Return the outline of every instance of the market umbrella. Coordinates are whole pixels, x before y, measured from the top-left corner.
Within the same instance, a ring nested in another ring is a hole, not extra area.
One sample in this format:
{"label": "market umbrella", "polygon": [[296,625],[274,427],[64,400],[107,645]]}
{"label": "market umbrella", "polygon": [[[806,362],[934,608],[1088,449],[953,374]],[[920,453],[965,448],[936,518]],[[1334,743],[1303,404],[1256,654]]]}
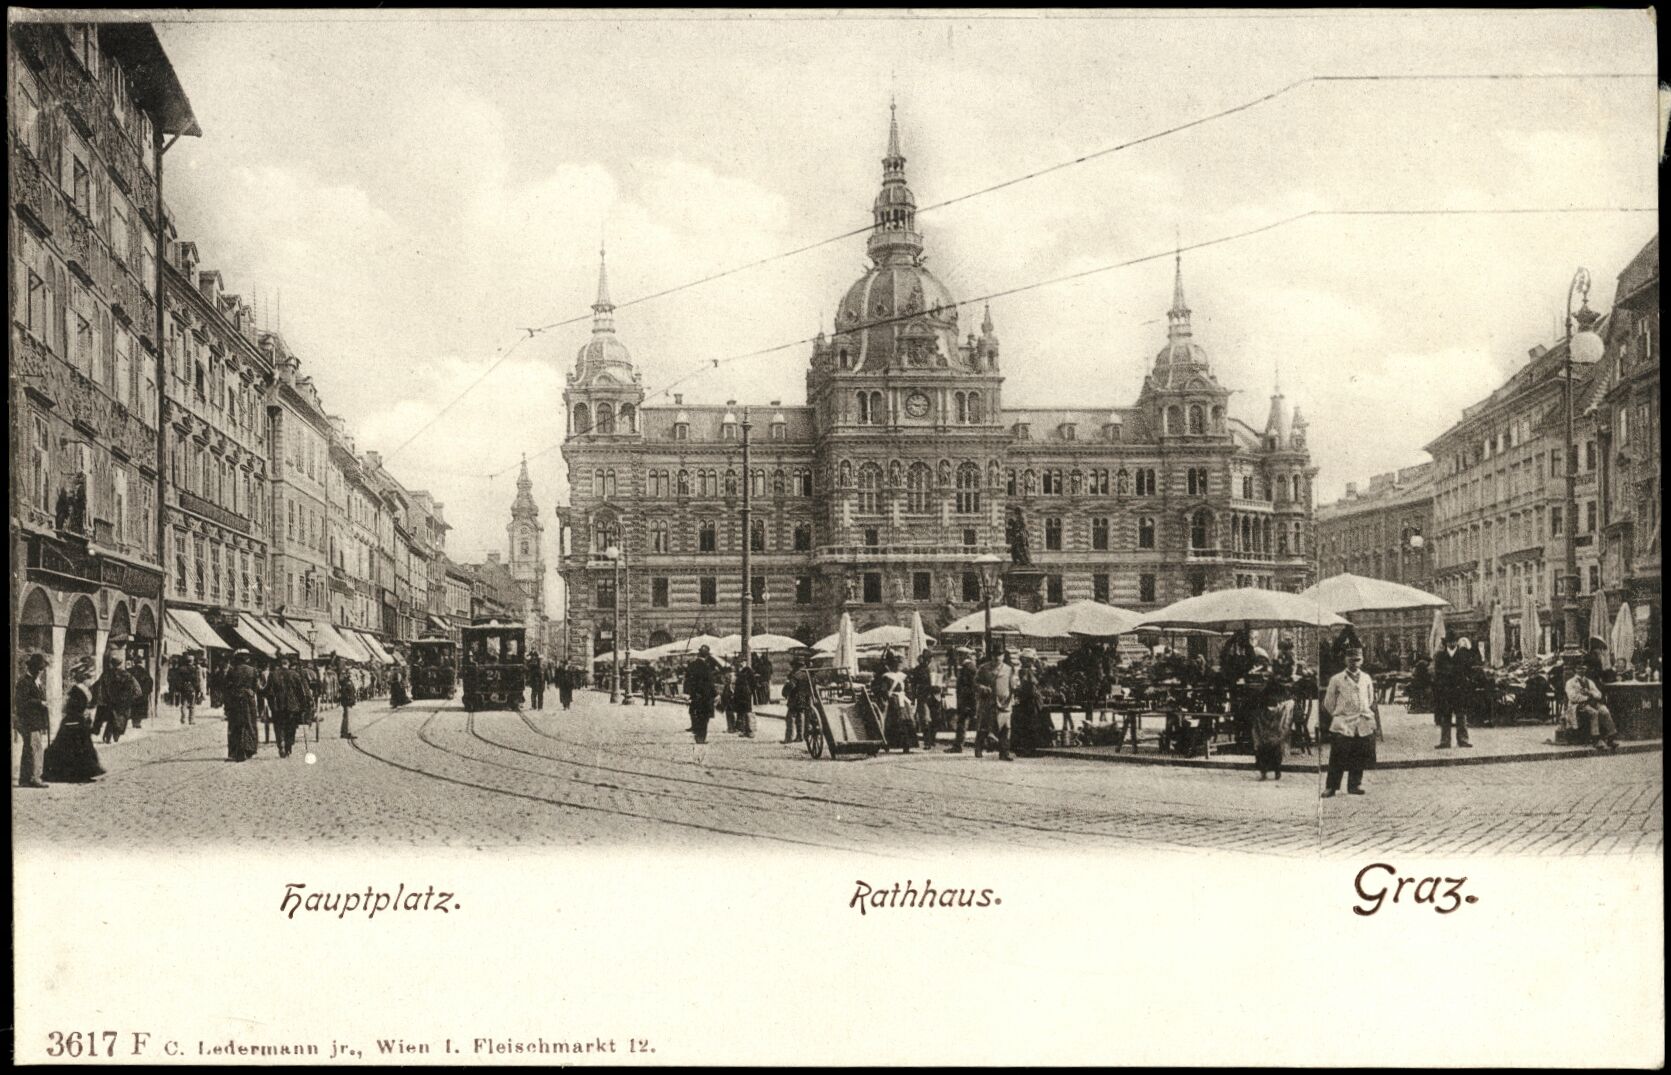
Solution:
{"label": "market umbrella", "polygon": [[1242,588],[1210,592],[1186,599],[1146,615],[1139,626],[1164,630],[1175,627],[1219,628],[1289,626],[1337,627],[1348,624],[1342,617],[1324,608],[1315,600],[1299,594],[1259,588]]}
{"label": "market umbrella", "polygon": [[1504,653],[1506,646],[1506,624],[1503,605],[1495,601],[1488,628],[1488,640],[1489,650],[1487,663],[1494,666],[1502,666],[1504,662]]}
{"label": "market umbrella", "polygon": [[832,633],[811,644],[811,649],[828,653],[833,653],[837,646],[839,639],[839,633]]}
{"label": "market umbrella", "polygon": [[805,649],[805,645],[798,640],[787,636],[767,633],[762,633],[751,636],[749,643],[752,652],[773,653],[790,652]]}
{"label": "market umbrella", "polygon": [[1535,593],[1529,590],[1523,595],[1523,607],[1521,613],[1521,649],[1523,659],[1537,656],[1541,650],[1541,631],[1540,616]]}
{"label": "market umbrella", "polygon": [[[992,629],[994,633],[1017,633],[1030,634],[1029,629],[1033,616],[1025,611],[1008,606],[995,606],[991,609]],[[984,609],[955,620],[942,628],[942,635],[980,635],[984,633]]]}
{"label": "market umbrella", "polygon": [[714,656],[731,657],[741,652],[741,636],[737,632],[723,637],[710,646]]}
{"label": "market umbrella", "polygon": [[1021,633],[1034,638],[1054,638],[1072,635],[1081,637],[1108,638],[1130,633],[1143,618],[1142,614],[1122,609],[1095,600],[1080,600],[1034,614]]}
{"label": "market umbrella", "polygon": [[1597,589],[1594,596],[1589,623],[1589,634],[1591,638],[1606,641],[1609,621],[1606,596],[1604,591]]}
{"label": "market umbrella", "polygon": [[1622,658],[1629,660],[1634,657],[1636,648],[1634,621],[1628,603],[1622,603],[1611,633],[1610,644],[1611,654],[1615,659]]}
{"label": "market umbrella", "polygon": [[1445,634],[1445,622],[1442,610],[1435,608],[1433,620],[1427,640],[1427,652],[1431,655],[1444,648]]}
{"label": "market umbrella", "polygon": [[920,611],[913,612],[907,651],[907,658],[914,666],[922,655],[929,647],[932,641],[926,634]]}
{"label": "market umbrella", "polygon": [[1301,592],[1300,596],[1316,601],[1329,611],[1341,614],[1360,611],[1398,611],[1431,607],[1440,608],[1450,604],[1444,598],[1415,588],[1386,580],[1343,573],[1320,581]]}
{"label": "market umbrella", "polygon": [[836,635],[834,667],[846,670],[850,674],[856,674],[858,670],[857,648],[850,614],[843,611]]}
{"label": "market umbrella", "polygon": [[885,647],[906,647],[911,643],[912,633],[910,628],[894,625],[884,625],[857,634],[856,643],[860,649],[875,649]]}
{"label": "market umbrella", "polygon": [[662,656],[683,656],[696,654],[703,645],[709,646],[711,651],[715,651],[723,639],[707,634],[699,634],[687,639],[677,640],[659,648],[663,650]]}

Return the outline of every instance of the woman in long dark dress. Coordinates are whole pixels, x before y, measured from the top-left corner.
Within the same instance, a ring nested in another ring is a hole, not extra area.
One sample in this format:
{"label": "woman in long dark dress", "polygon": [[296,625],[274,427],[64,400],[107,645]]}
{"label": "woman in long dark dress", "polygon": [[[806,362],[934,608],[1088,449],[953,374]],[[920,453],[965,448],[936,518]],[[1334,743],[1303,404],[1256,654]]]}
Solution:
{"label": "woman in long dark dress", "polygon": [[257,675],[247,651],[239,650],[234,658],[235,663],[225,677],[223,691],[228,739],[228,761],[240,762],[256,755],[260,744],[256,710],[257,702]]}
{"label": "woman in long dark dress", "polygon": [[1011,747],[1016,756],[1035,757],[1039,749],[1050,744],[1044,732],[1043,725],[1049,721],[1043,711],[1038,684],[1038,669],[1035,652],[1029,649],[1022,652],[1011,722]]}
{"label": "woman in long dark dress", "polygon": [[406,705],[411,701],[407,690],[405,669],[399,665],[395,665],[389,677],[389,690],[392,707],[401,707]]}
{"label": "woman in long dark dress", "polygon": [[72,683],[65,701],[63,717],[56,734],[45,750],[43,776],[46,781],[68,783],[89,782],[104,774],[93,740],[90,714],[93,708],[93,698],[90,684],[97,666],[93,657],[87,656],[78,660],[71,668]]}

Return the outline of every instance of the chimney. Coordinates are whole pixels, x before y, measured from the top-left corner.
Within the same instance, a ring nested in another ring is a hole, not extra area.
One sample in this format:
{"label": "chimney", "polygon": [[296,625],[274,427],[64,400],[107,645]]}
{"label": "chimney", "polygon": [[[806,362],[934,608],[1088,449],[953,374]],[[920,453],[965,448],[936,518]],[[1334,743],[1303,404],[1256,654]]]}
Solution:
{"label": "chimney", "polygon": [[779,407],[783,406],[783,400],[779,399],[773,399],[771,405],[775,407]]}
{"label": "chimney", "polygon": [[221,276],[218,271],[206,270],[199,273],[198,278],[198,287],[203,296],[210,304],[218,309],[218,301],[222,284]]}
{"label": "chimney", "polygon": [[1357,489],[1357,484],[1353,482],[1348,482],[1345,487],[1345,499],[1354,499],[1358,496]]}
{"label": "chimney", "polygon": [[673,397],[675,405],[682,405],[683,401],[683,395],[679,393],[675,393]]}

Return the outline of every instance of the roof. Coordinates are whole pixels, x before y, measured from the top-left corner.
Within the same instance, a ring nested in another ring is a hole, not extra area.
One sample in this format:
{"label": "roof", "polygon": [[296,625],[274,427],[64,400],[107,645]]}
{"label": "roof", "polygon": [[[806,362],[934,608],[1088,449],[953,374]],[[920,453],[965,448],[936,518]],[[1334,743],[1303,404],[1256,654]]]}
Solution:
{"label": "roof", "polygon": [[1656,293],[1659,276],[1658,237],[1657,232],[1619,275],[1614,305],[1619,306],[1631,304],[1637,299],[1647,297],[1651,289]]}
{"label": "roof", "polygon": [[[640,411],[642,429],[648,441],[672,441],[675,421],[686,420],[689,424],[689,439],[693,441],[721,441],[724,416],[729,412],[740,418],[742,408],[738,405],[679,404],[671,406],[643,406]],[[781,412],[785,418],[784,437],[785,441],[811,443],[816,437],[814,408],[806,406],[778,406],[750,404],[751,444],[767,441],[772,420]]]}
{"label": "roof", "polygon": [[[1568,341],[1562,340],[1518,369],[1501,385],[1478,402],[1464,407],[1461,418],[1423,447],[1432,455],[1443,455],[1443,450],[1436,447],[1472,426],[1475,421],[1502,404],[1564,376]],[[1594,404],[1605,389],[1605,377],[1600,376],[1601,368],[1608,364],[1604,361],[1590,364],[1574,364],[1575,397],[1580,413]],[[1592,326],[1592,330],[1606,339],[1613,318],[1611,312]]]}
{"label": "roof", "polygon": [[100,46],[121,61],[133,96],[140,107],[155,117],[160,133],[198,137],[203,133],[176,73],[151,24],[142,22],[113,22],[100,25]]}

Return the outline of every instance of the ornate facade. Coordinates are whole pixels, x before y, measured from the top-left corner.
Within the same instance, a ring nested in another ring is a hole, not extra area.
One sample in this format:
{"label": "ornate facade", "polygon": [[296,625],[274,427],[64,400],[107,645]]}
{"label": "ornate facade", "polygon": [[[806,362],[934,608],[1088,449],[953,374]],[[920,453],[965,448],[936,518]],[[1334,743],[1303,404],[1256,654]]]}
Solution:
{"label": "ornate facade", "polygon": [[[1316,543],[1320,579],[1344,573],[1393,581],[1431,592],[1433,585],[1429,538],[1433,523],[1434,463],[1428,462],[1372,477],[1364,490],[1349,482],[1340,501],[1316,508]],[[1369,660],[1381,667],[1412,663],[1423,651],[1432,620],[1432,611],[1354,613]]]}
{"label": "ornate facade", "polygon": [[[1309,583],[1311,468],[1304,419],[1277,393],[1262,431],[1228,416],[1228,396],[1193,335],[1179,258],[1167,337],[1134,405],[1035,409],[1005,406],[999,337],[988,309],[977,331],[962,332],[958,302],[927,267],[896,121],[892,122],[867,250],[872,265],[839,299],[831,335],[819,334],[809,361],[806,404],[649,405],[629,351],[617,336],[606,276],[601,268],[591,338],[579,351],[565,391],[570,505],[557,510],[571,534],[560,563],[569,591],[570,659],[614,648],[614,565],[602,552],[615,545],[625,554],[632,647],[698,633],[735,633],[740,622],[742,541],[750,541],[755,629],[814,639],[850,610],[857,627],[904,622],[919,611],[930,630],[979,606],[981,585],[972,560],[993,553],[1012,563],[1011,586],[1028,577],[1045,605],[1084,598],[1147,609],[1211,588],[1245,585],[1297,590]],[[752,533],[743,535],[740,512],[745,481],[752,497]],[[741,472],[744,428],[750,443],[749,473]]]}

